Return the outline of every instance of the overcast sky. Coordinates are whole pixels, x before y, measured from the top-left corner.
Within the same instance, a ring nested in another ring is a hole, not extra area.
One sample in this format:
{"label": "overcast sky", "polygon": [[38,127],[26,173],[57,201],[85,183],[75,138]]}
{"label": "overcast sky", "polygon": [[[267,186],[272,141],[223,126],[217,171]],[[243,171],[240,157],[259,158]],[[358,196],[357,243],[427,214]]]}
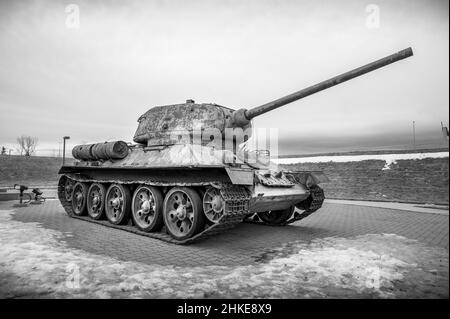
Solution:
{"label": "overcast sky", "polygon": [[[279,128],[281,153],[298,153],[317,148],[334,150],[361,146],[376,147],[407,143],[411,138],[411,122],[416,120],[418,140],[440,140],[440,121],[448,122],[449,51],[448,32],[448,1],[391,0],[387,1],[281,1],[81,1],[0,1],[0,145],[12,145],[19,134],[38,136],[41,149],[56,148],[62,135],[71,135],[71,144],[117,139],[131,141],[137,126],[137,118],[152,106],[179,103],[191,98],[198,102],[213,102],[233,108],[256,106],[410,46],[415,50],[413,57],[294,103],[258,118],[255,126]],[[78,5],[80,25],[74,28],[72,7],[66,7],[71,3]],[[379,28],[373,21],[379,8]]]}

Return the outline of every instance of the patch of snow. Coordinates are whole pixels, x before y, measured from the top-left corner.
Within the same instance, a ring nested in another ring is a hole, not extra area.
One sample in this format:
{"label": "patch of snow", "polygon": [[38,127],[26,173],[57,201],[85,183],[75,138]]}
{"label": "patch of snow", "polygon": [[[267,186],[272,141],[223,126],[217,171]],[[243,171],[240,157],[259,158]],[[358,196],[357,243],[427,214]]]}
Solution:
{"label": "patch of snow", "polygon": [[[129,298],[202,298],[206,297],[229,298],[253,298],[346,297],[370,296],[377,297],[396,297],[395,282],[402,281],[409,272],[417,268],[417,256],[427,250],[419,242],[391,234],[375,234],[344,238],[333,237],[314,240],[310,243],[292,243],[288,246],[272,251],[273,257],[264,262],[241,266],[180,267],[142,264],[137,262],[127,262],[69,247],[63,241],[65,235],[60,232],[44,228],[39,223],[24,223],[12,220],[12,211],[0,211],[0,298],[17,297],[98,298],[124,297]],[[447,260],[448,269],[448,252],[432,250],[425,260]]]}
{"label": "patch of snow", "polygon": [[382,170],[390,169],[391,165],[396,163],[397,160],[421,160],[427,158],[444,158],[449,157],[449,152],[429,152],[427,153],[418,153],[396,154],[381,154],[359,155],[326,156],[306,157],[286,158],[272,159],[277,164],[286,164],[309,163],[341,162],[353,162],[369,160],[382,160],[386,162]]}

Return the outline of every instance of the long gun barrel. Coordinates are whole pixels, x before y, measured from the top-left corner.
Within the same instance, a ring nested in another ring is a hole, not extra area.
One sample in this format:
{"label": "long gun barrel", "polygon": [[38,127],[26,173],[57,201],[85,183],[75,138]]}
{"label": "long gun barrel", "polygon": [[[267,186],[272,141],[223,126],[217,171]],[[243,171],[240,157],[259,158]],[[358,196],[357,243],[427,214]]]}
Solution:
{"label": "long gun barrel", "polygon": [[286,96],[262,105],[251,109],[240,109],[235,112],[233,118],[233,125],[238,126],[243,126],[249,123],[249,121],[255,117],[263,114],[290,103],[329,88],[354,78],[375,70],[409,57],[413,55],[412,48],[407,48],[391,55],[385,57],[378,60],[355,69],[344,73],[324,81],[301,90]]}

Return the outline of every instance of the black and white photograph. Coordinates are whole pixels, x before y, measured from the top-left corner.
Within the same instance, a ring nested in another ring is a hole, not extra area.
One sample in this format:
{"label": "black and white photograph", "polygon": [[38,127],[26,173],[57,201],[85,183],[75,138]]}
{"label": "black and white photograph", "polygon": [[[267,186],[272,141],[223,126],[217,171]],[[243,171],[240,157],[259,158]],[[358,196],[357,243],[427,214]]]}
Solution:
{"label": "black and white photograph", "polygon": [[163,313],[204,317],[247,315],[271,316],[283,310],[276,300],[286,300],[296,305],[311,299],[449,299],[449,2],[445,0],[352,0],[330,1],[296,0],[0,0],[0,299],[144,299],[143,308],[163,308],[154,299],[171,301]]}

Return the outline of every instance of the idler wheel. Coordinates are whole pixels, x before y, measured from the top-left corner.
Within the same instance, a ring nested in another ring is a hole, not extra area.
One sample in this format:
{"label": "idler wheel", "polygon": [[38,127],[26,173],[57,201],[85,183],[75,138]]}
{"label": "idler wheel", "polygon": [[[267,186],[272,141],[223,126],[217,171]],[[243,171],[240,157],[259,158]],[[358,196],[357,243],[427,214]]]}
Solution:
{"label": "idler wheel", "polygon": [[292,206],[288,208],[283,210],[276,210],[258,213],[258,217],[266,223],[272,225],[280,225],[286,222],[293,214],[295,210],[295,206]]}
{"label": "idler wheel", "polygon": [[106,215],[108,220],[113,224],[117,225],[126,223],[130,214],[131,208],[131,195],[128,187],[120,184],[112,184],[108,189],[106,193],[105,208]]}
{"label": "idler wheel", "polygon": [[135,190],[132,201],[132,217],[135,225],[141,230],[146,232],[159,231],[163,225],[163,196],[157,188],[150,186],[140,186]]}
{"label": "idler wheel", "polygon": [[106,193],[106,188],[103,184],[97,183],[93,183],[89,188],[87,198],[87,207],[88,215],[92,218],[96,220],[101,219],[104,214],[105,203]]}
{"label": "idler wheel", "polygon": [[204,225],[204,216],[202,206],[202,201],[199,195],[194,189],[186,187],[173,187],[166,195],[164,202],[164,207],[163,216],[166,227],[169,234],[176,239],[183,240],[192,237],[203,229]]}
{"label": "idler wheel", "polygon": [[218,189],[212,187],[208,188],[203,197],[203,210],[206,217],[209,222],[213,224],[217,223],[223,215],[225,210],[225,202]]}
{"label": "idler wheel", "polygon": [[74,185],[72,193],[72,203],[73,213],[78,216],[81,216],[86,214],[87,208],[86,201],[87,203],[87,196],[88,186],[86,183],[78,182]]}

